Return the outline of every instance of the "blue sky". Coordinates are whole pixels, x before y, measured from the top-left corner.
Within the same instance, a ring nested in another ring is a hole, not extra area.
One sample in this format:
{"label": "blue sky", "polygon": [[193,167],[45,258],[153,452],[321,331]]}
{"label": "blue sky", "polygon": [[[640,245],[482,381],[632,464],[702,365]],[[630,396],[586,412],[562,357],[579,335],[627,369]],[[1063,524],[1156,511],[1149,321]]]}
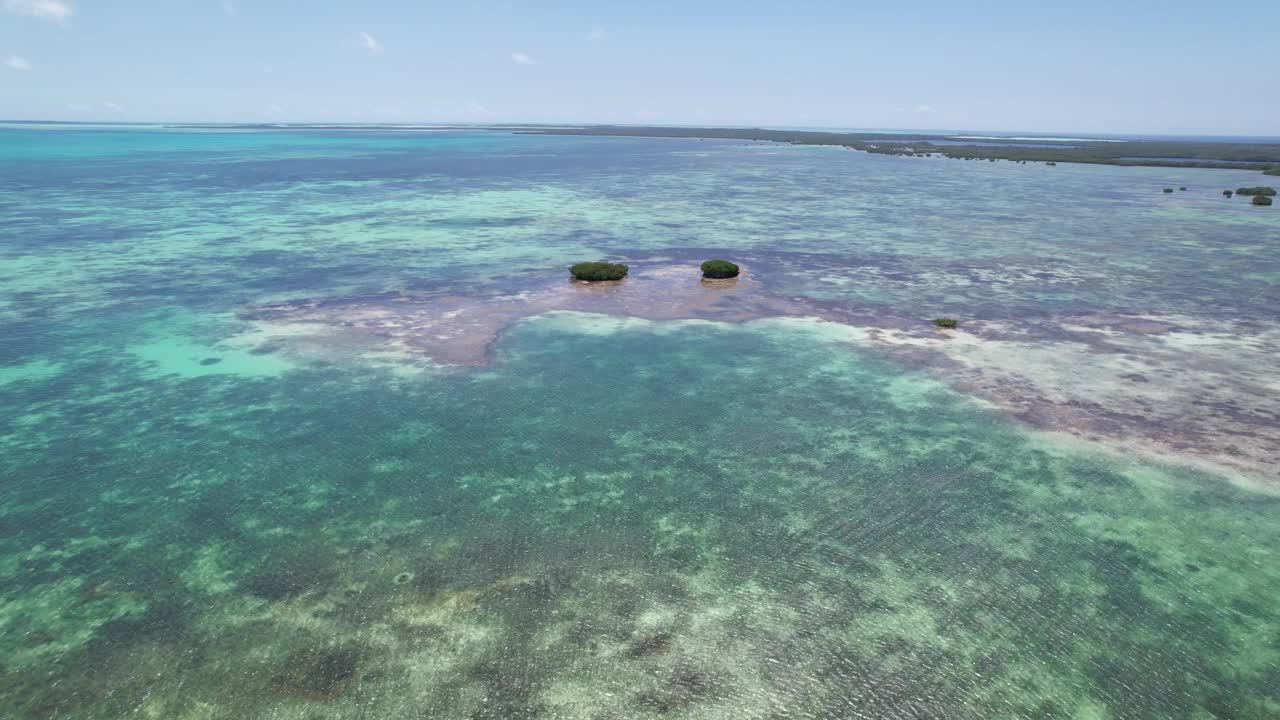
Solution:
{"label": "blue sky", "polygon": [[190,0],[0,0],[0,118],[140,121],[579,122],[1280,135],[1280,4],[1126,0],[1061,2],[750,2],[523,2]]}

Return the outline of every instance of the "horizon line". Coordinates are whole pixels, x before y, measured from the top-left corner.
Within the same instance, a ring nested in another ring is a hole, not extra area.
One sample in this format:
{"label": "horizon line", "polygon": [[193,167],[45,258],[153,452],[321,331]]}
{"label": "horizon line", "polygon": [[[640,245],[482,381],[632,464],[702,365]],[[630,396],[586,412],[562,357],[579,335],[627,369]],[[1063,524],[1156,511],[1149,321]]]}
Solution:
{"label": "horizon line", "polygon": [[123,120],[10,119],[0,119],[0,124],[112,125],[116,126],[147,125],[176,127],[191,126],[259,127],[322,126],[383,127],[403,127],[424,126],[488,128],[505,126],[582,128],[603,127],[637,128],[736,129],[786,130],[847,133],[875,133],[879,132],[914,133],[925,135],[954,135],[960,133],[999,133],[1004,135],[1023,134],[1042,136],[1072,135],[1102,138],[1111,135],[1154,137],[1272,138],[1280,140],[1280,130],[1275,135],[1209,132],[1188,132],[1113,131],[1107,132],[1055,130],[996,130],[977,128],[940,129],[896,127],[852,127],[828,125],[790,125],[687,123],[619,123],[615,122],[443,121],[231,121]]}

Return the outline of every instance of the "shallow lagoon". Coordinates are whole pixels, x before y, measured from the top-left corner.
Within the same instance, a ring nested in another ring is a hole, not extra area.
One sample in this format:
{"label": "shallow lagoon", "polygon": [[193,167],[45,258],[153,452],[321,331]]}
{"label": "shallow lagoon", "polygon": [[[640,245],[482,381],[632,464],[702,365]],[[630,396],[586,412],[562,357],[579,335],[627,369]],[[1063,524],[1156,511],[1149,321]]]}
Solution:
{"label": "shallow lagoon", "polygon": [[796,316],[732,322],[661,320],[555,309],[505,326],[480,365],[448,366],[360,339],[303,350],[251,321],[253,307],[385,293],[480,298],[536,286],[582,256],[681,262],[702,252],[756,256],[759,281],[780,299],[923,321],[944,313],[993,324],[1102,313],[1172,316],[1237,332],[1181,338],[1242,348],[1273,331],[1280,216],[1220,197],[1221,188],[1259,184],[1254,172],[968,163],[743,143],[514,136],[476,133],[72,131],[0,131],[0,330],[9,341],[0,346],[0,705],[13,717],[513,718],[732,717],[787,718],[1269,718],[1280,714],[1280,500],[1265,469],[1238,483],[1170,453],[1163,463],[1087,440],[1037,432],[952,387],[937,365],[905,363],[850,325]]}

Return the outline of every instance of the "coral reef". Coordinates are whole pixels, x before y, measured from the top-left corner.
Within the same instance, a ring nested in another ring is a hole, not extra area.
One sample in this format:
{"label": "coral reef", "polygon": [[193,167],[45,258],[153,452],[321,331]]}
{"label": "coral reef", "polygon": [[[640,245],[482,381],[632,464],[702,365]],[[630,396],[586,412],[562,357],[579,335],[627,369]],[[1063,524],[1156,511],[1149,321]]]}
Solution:
{"label": "coral reef", "polygon": [[360,663],[360,652],[347,648],[308,648],[295,652],[289,656],[278,673],[272,679],[272,687],[281,692],[309,698],[332,699],[342,695],[356,679]]}

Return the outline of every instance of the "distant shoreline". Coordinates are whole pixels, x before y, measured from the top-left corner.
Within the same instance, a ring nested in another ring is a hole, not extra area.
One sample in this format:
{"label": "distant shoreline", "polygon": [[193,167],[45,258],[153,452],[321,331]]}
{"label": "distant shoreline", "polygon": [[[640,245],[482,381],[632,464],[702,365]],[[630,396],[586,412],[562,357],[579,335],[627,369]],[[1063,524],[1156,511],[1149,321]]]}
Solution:
{"label": "distant shoreline", "polygon": [[574,128],[540,128],[532,126],[515,132],[526,134],[620,137],[730,139],[821,146],[838,146],[871,153],[904,156],[932,155],[964,160],[1100,164],[1122,166],[1256,170],[1269,175],[1280,175],[1280,145],[1260,143],[1202,142],[1179,140],[1131,140],[1119,141],[1103,139],[984,136],[973,144],[963,143],[967,136],[893,133],[858,133],[740,128],[589,126]]}
{"label": "distant shoreline", "polygon": [[50,121],[0,121],[0,127],[29,126],[33,128],[79,127],[133,127],[178,130],[345,131],[434,132],[465,130],[541,135],[738,140],[802,145],[844,147],[869,153],[902,156],[938,156],[961,160],[1098,164],[1120,166],[1249,170],[1280,177],[1280,143],[1222,139],[1187,139],[1127,136],[1118,137],[983,133],[962,130],[954,133],[899,131],[842,131],[838,130],[668,126],[496,124],[434,123],[97,123]]}

